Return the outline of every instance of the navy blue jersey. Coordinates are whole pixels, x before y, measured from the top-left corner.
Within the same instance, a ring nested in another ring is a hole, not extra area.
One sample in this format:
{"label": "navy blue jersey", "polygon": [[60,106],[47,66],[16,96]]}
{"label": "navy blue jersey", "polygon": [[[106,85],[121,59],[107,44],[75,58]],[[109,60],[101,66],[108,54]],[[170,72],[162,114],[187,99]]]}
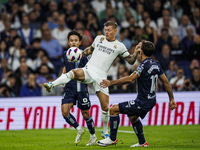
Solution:
{"label": "navy blue jersey", "polygon": [[134,73],[135,73],[140,77],[137,79],[138,93],[137,98],[138,102],[143,109],[149,109],[154,106],[156,102],[156,98],[155,89],[158,77],[164,73],[161,67],[158,62],[155,61],[150,58],[148,58],[141,62],[141,63],[137,68]]}
{"label": "navy blue jersey", "polygon": [[[66,72],[68,72],[73,69],[78,68],[83,68],[86,64],[88,62],[88,58],[86,57],[82,57],[81,60],[80,60],[77,62],[69,62],[66,56],[66,50],[63,54],[64,61],[64,65],[66,68]],[[87,91],[87,84],[84,84],[76,81],[76,80],[72,80],[66,84],[65,87],[64,92],[71,91],[79,92],[82,91]]]}

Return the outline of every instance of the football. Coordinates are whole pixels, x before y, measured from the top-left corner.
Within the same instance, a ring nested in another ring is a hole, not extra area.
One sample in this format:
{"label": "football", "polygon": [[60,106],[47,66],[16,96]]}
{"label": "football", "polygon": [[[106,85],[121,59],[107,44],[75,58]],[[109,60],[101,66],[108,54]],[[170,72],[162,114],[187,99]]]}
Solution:
{"label": "football", "polygon": [[79,48],[75,47],[71,47],[67,50],[66,54],[67,58],[70,62],[76,62],[80,60],[82,56],[82,52]]}

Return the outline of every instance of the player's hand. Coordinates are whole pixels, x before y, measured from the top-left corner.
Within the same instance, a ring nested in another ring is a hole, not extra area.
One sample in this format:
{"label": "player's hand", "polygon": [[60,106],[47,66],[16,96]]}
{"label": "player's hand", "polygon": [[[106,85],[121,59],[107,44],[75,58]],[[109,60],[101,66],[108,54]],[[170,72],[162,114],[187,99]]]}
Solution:
{"label": "player's hand", "polygon": [[109,86],[110,86],[110,81],[105,79],[104,78],[100,84],[101,87],[105,88]]}
{"label": "player's hand", "polygon": [[134,53],[138,54],[140,52],[142,44],[142,42],[141,42],[136,46],[135,51]]}
{"label": "player's hand", "polygon": [[171,110],[171,111],[177,107],[177,105],[175,101],[173,100],[172,99],[169,103],[169,107]]}

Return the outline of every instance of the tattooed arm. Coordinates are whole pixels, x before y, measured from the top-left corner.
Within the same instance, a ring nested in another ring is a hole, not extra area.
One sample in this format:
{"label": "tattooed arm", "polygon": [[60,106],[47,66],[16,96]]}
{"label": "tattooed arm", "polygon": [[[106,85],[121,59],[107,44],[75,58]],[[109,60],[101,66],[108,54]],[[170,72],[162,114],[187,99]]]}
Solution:
{"label": "tattooed arm", "polygon": [[133,65],[134,64],[141,49],[141,43],[142,45],[141,41],[136,47],[134,53],[135,54],[130,55],[124,59],[130,64]]}
{"label": "tattooed arm", "polygon": [[82,53],[82,57],[85,57],[93,53],[94,48],[91,46],[89,47],[87,47]]}

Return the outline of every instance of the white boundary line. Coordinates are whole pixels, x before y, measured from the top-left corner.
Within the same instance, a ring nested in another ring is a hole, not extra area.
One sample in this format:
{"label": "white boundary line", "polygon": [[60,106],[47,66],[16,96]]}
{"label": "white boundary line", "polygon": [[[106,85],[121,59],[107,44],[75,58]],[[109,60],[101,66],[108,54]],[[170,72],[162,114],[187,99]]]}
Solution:
{"label": "white boundary line", "polygon": [[[118,132],[125,133],[136,133],[134,131],[130,131],[122,130],[118,130]],[[102,129],[95,129],[95,131],[102,131]],[[67,128],[65,129],[76,130],[73,128]],[[88,128],[85,128],[85,130],[88,130]]]}

